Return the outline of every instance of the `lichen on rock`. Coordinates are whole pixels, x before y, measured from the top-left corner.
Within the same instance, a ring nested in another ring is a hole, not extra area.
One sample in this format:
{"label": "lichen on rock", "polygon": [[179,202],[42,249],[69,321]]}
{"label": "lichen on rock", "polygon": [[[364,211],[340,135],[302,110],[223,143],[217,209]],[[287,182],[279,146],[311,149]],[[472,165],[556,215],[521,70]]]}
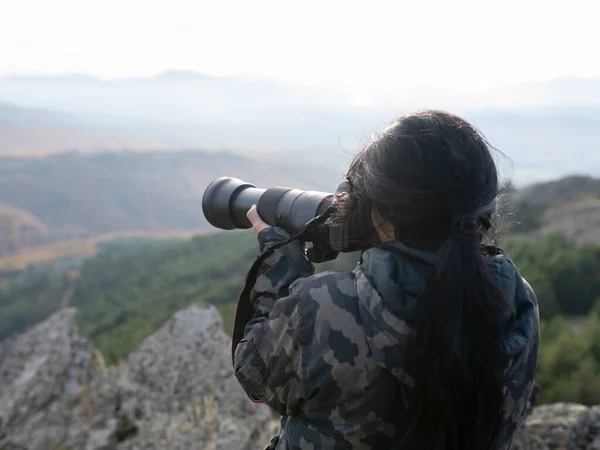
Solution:
{"label": "lichen on rock", "polygon": [[229,339],[222,330],[221,318],[214,307],[192,306],[176,314],[121,365],[105,369],[101,356],[76,333],[74,309],[60,311],[30,330],[0,344],[0,448],[25,448],[32,450],[181,449],[248,450],[263,449],[269,440],[270,412],[266,406],[251,403],[234,377],[229,354]]}

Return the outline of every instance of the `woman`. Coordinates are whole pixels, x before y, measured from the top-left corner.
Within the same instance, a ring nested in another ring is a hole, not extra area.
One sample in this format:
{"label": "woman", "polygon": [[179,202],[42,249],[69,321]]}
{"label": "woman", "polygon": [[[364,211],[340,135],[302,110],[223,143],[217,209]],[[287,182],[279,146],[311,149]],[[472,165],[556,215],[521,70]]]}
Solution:
{"label": "woman", "polygon": [[[406,115],[388,126],[356,157],[347,174],[348,193],[336,199],[336,219],[347,224],[368,243],[354,272],[333,271],[315,275],[299,241],[275,250],[264,262],[250,297],[256,312],[235,351],[234,364],[237,378],[247,392],[283,415],[281,432],[271,443],[270,449],[425,449],[464,450],[509,449],[515,430],[523,418],[536,369],[539,333],[537,299],[505,252],[487,243],[493,234],[495,202],[500,189],[497,170],[486,141],[469,123],[449,113],[426,111]],[[262,221],[254,207],[247,213],[263,250],[286,239],[287,233]]]}

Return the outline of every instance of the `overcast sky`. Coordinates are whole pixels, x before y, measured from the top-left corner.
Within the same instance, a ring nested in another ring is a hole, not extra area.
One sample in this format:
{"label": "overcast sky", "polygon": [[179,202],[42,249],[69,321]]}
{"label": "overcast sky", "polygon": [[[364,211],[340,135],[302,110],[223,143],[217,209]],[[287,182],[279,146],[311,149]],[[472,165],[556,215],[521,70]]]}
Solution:
{"label": "overcast sky", "polygon": [[341,90],[357,96],[401,86],[407,89],[415,85],[476,89],[519,81],[529,81],[571,76],[600,76],[600,59],[598,55],[600,6],[592,6],[596,1],[512,0],[499,2],[487,0],[370,1],[306,0],[293,2],[282,0],[101,0],[0,0],[0,74],[49,74],[79,72],[108,78],[153,74],[171,69],[188,70],[219,75],[246,74]]}

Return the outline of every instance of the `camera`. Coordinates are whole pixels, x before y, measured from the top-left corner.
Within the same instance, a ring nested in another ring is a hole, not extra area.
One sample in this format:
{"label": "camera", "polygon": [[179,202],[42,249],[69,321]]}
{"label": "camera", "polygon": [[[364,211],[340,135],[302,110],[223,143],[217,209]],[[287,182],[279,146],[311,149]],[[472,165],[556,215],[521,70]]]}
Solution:
{"label": "camera", "polygon": [[299,240],[312,244],[307,250],[307,258],[313,262],[322,262],[335,259],[340,252],[352,252],[358,250],[358,246],[351,244],[347,227],[343,224],[336,224],[326,219],[331,215],[335,195],[347,191],[346,183],[341,183],[337,188],[335,193],[308,191],[285,187],[258,188],[254,185],[236,178],[222,177],[210,183],[203,194],[202,207],[205,218],[214,227],[225,230],[252,228],[245,214],[256,203],[258,212],[262,219],[271,226],[281,227],[291,234],[297,234]]}

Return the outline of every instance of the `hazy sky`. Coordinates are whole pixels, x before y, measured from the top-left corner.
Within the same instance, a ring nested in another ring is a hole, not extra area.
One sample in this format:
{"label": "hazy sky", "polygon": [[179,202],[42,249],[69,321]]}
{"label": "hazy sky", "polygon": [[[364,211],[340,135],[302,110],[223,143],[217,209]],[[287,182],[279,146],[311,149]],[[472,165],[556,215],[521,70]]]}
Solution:
{"label": "hazy sky", "polygon": [[381,91],[389,87],[424,85],[475,89],[517,81],[537,80],[568,76],[600,76],[598,9],[594,1],[512,0],[499,2],[487,0],[370,1],[306,0],[295,2],[280,0],[101,0],[0,0],[0,74],[81,72],[106,77],[149,75],[169,69],[191,70],[212,74],[248,74],[337,89],[356,94]]}

